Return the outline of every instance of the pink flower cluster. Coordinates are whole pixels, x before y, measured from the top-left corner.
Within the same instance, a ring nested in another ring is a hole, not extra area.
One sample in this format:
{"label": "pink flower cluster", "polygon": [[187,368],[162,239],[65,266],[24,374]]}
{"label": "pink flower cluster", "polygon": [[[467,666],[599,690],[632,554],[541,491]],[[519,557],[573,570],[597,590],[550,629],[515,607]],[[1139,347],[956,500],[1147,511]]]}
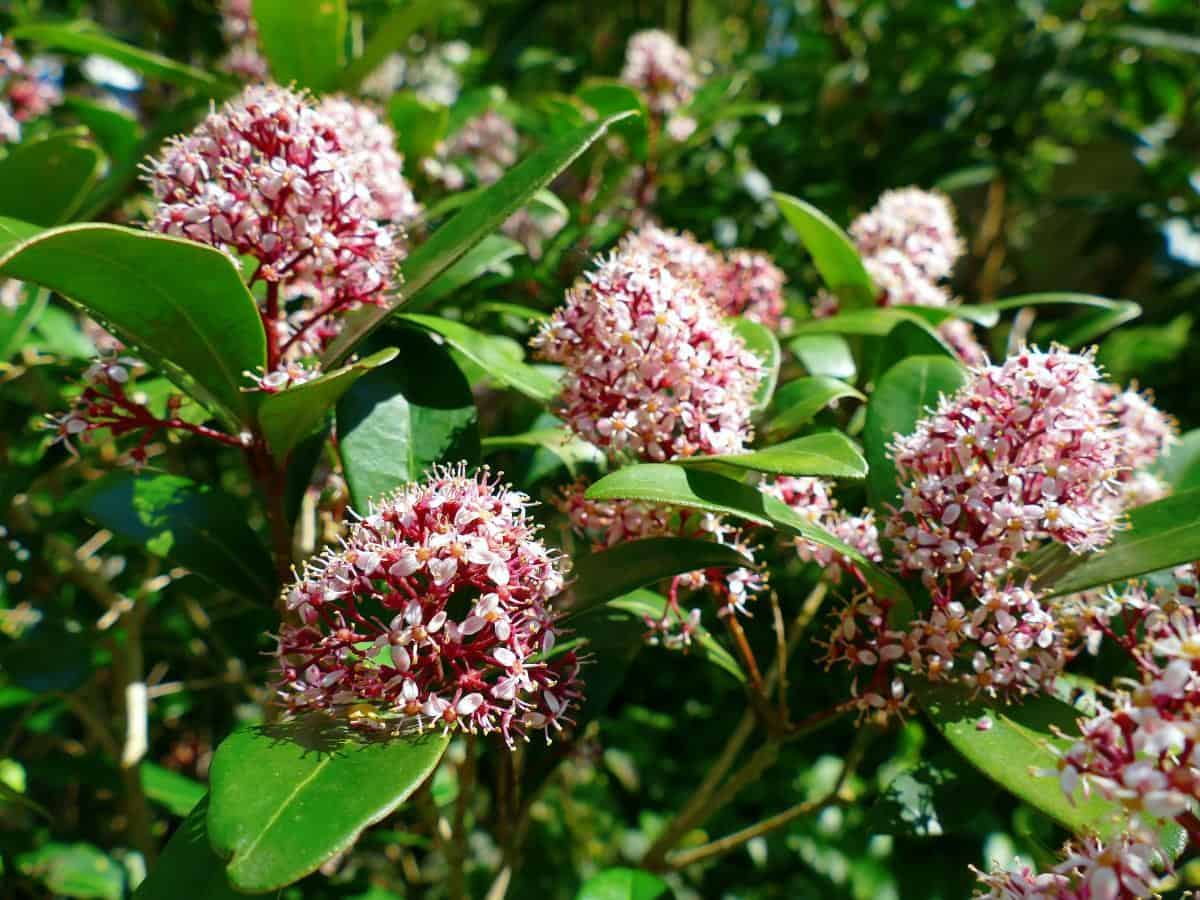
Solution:
{"label": "pink flower cluster", "polygon": [[[467,165],[478,184],[486,186],[494,183],[516,162],[518,153],[518,135],[512,123],[504,116],[493,110],[488,110],[466,122],[446,143],[441,157],[454,165],[461,163]],[[464,180],[459,172],[456,185],[447,185],[453,188],[461,187]]]}
{"label": "pink flower cluster", "polygon": [[896,439],[890,448],[903,490],[901,506],[885,525],[903,571],[920,573],[928,584],[972,584],[987,574],[999,575],[1011,567],[1017,556],[1044,539],[1065,543],[1075,552],[1091,551],[1107,543],[1117,526],[1118,509],[1111,501],[1119,468],[1118,434],[1096,393],[1100,375],[1091,356],[1053,348],[1045,353],[1026,348],[999,365],[980,368],[956,394],[944,398],[931,416],[918,423],[912,434]]}
{"label": "pink flower cluster", "polygon": [[741,316],[772,328],[780,326],[785,308],[783,293],[786,276],[765,253],[743,249],[736,249],[723,256],[711,246],[698,241],[688,232],[679,232],[648,224],[626,238],[623,247],[642,252],[659,260],[676,278],[693,280],[726,316]]}
{"label": "pink flower cluster", "polygon": [[1121,833],[1108,843],[1090,835],[1079,842],[1066,844],[1061,853],[1063,860],[1049,871],[1040,873],[1027,865],[1019,864],[1011,870],[996,870],[986,873],[975,870],[981,886],[973,896],[978,900],[1137,900],[1151,896],[1155,879],[1154,868],[1165,866],[1165,858],[1152,835],[1136,830]]}
{"label": "pink flower cluster", "polygon": [[660,116],[669,116],[691,101],[700,82],[691,54],[667,33],[660,30],[644,30],[633,35],[627,45],[624,66],[620,76],[622,81],[644,92],[650,113]]}
{"label": "pink flower cluster", "polygon": [[1118,480],[1121,486],[1119,502],[1123,510],[1162,498],[1168,493],[1167,485],[1146,469],[1178,441],[1178,426],[1174,419],[1155,407],[1150,399],[1133,389],[1123,391],[1112,385],[1104,384],[1099,387],[1100,398],[1121,433],[1118,448]]}
{"label": "pink flower cluster", "polygon": [[258,29],[253,17],[252,0],[222,0],[220,7],[222,32],[229,50],[221,62],[221,68],[248,81],[261,82],[269,79],[269,70],[267,61],[260,51]]}
{"label": "pink flower cluster", "polygon": [[52,59],[37,57],[27,61],[17,50],[11,39],[3,38],[0,42],[0,144],[18,142],[21,138],[22,124],[45,114],[62,103],[63,97],[56,78],[47,77],[50,70],[57,65]]}
{"label": "pink flower cluster", "polygon": [[658,259],[628,244],[601,261],[568,291],[567,300],[532,341],[540,357],[566,367],[558,413],[579,436],[618,457],[660,461],[682,456],[741,452],[752,435],[750,420],[752,399],[761,376],[762,364],[723,322],[717,310],[693,281],[678,278]]}
{"label": "pink flower cluster", "polygon": [[310,562],[297,582],[285,591],[286,604],[300,624],[283,624],[278,641],[282,697],[291,711],[342,710],[360,725],[393,728],[415,727],[502,734],[509,743],[531,730],[561,729],[579,695],[577,660],[573,652],[551,655],[558,632],[549,602],[564,587],[560,561],[537,537],[538,527],[527,518],[528,497],[494,480],[487,471],[469,478],[463,465],[435,470],[423,483],[408,485],[373,506],[366,517],[353,524],[342,546]]}
{"label": "pink flower cluster", "polygon": [[147,163],[147,178],[159,202],[150,225],[155,230],[205,243],[257,262],[249,283],[264,282],[266,298],[263,316],[268,332],[268,371],[289,360],[317,352],[338,332],[340,315],[362,304],[383,304],[399,257],[394,229],[374,217],[391,200],[379,191],[378,166],[366,164],[372,155],[360,130],[346,129],[305,94],[271,85],[251,87],[207,117],[193,133],[173,139],[162,156]]}
{"label": "pink flower cluster", "polygon": [[[874,513],[867,509],[855,517],[839,509],[833,495],[834,485],[829,480],[813,477],[795,477],[783,476],[763,485],[761,489],[785,503],[808,522],[825,530],[861,553],[872,562],[881,562],[883,557],[879,542],[879,535]],[[854,571],[853,563],[835,550],[802,537],[796,537],[794,543],[799,557],[806,562],[814,562],[824,568],[829,568],[836,581],[842,571]]]}

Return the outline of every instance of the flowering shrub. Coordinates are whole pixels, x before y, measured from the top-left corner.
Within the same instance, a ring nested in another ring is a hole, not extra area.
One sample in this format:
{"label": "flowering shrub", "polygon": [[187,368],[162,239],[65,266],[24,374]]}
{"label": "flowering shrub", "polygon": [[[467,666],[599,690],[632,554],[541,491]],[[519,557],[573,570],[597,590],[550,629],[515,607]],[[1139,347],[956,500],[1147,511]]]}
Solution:
{"label": "flowering shrub", "polygon": [[[117,18],[142,40],[112,36],[37,6],[0,14],[0,347],[4,348],[4,566],[0,589],[0,861],[8,897],[982,897],[1092,900],[1178,894],[1195,886],[1200,820],[1200,439],[1176,389],[1159,400],[1139,384],[1175,384],[1176,373],[1136,364],[1180,336],[1129,323],[1142,308],[1104,294],[1138,293],[1151,316],[1188,294],[1186,279],[1154,296],[1164,263],[1144,242],[1130,265],[1093,258],[1086,276],[1067,266],[1090,208],[1071,193],[1055,211],[1030,200],[1045,196],[1067,149],[1032,138],[1032,163],[1009,146],[1029,116],[1050,133],[1083,133],[1069,110],[1099,102],[1095,79],[1072,80],[1079,43],[1134,43],[1148,54],[1188,55],[1187,38],[1129,24],[1101,2],[1070,29],[1048,9],[930,13],[847,2],[711,19],[684,3],[671,30],[613,25],[606,10],[543,14],[547,40],[527,45],[528,22],[480,6],[227,1],[208,9],[169,0]],[[1132,177],[1120,231],[1162,208],[1181,218],[1191,166],[1162,148],[1186,132],[1195,98],[1170,65],[1144,83],[1132,48],[1118,52],[1115,87],[1136,99],[1100,131],[1146,122],[1132,150],[1153,198]],[[894,60],[928,41],[907,31],[913,16],[957,47],[959,32],[998,15],[1006,36],[945,69],[955,106],[939,127],[902,145],[866,118],[850,137],[838,119],[850,104],[888,118],[927,83],[915,62],[883,85]],[[1027,74],[1019,43],[1047,69],[1034,108],[978,98],[957,79],[962,68]],[[973,120],[976,103],[989,111],[952,167],[924,152]]]}

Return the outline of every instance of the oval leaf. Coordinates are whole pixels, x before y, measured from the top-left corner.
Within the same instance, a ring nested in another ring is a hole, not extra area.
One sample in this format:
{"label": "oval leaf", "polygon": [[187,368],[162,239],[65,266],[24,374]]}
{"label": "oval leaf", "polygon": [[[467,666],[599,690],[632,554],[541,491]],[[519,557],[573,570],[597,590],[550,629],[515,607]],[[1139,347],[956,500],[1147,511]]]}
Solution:
{"label": "oval leaf", "polygon": [[965,382],[966,374],[964,368],[954,360],[939,356],[914,356],[903,360],[892,367],[881,377],[868,404],[863,436],[867,460],[869,464],[868,493],[874,509],[886,515],[888,506],[894,504],[899,496],[896,471],[887,448],[895,436],[910,434],[916,423],[935,405],[942,394],[951,394]]}
{"label": "oval leaf", "polygon": [[853,387],[840,380],[826,376],[812,376],[789,382],[778,389],[773,400],[775,414],[766,424],[766,431],[769,437],[776,439],[793,433],[808,422],[824,408],[846,398],[865,400],[865,396]]}
{"label": "oval leaf", "polygon": [[414,296],[487,236],[495,231],[536,193],[546,186],[605,133],[609,127],[633,114],[625,111],[578,129],[542,147],[505,174],[498,182],[482,192],[408,256],[401,268],[403,282],[389,308],[368,307],[348,318],[344,329],[325,355],[325,365],[335,364],[348,355],[365,336],[375,329],[399,306]]}
{"label": "oval leaf", "polygon": [[864,478],[867,474],[867,463],[855,445],[841,432],[824,432],[798,438],[753,452],[718,456],[695,456],[672,460],[673,465],[700,466],[726,472],[736,477],[746,470],[775,474],[799,476],[809,475],[842,478]]}
{"label": "oval leaf", "polygon": [[906,595],[899,583],[890,575],[829,533],[809,523],[780,501],[751,486],[713,472],[664,463],[627,466],[602,478],[587,490],[587,498],[597,500],[629,499],[687,507],[737,517],[802,537],[835,550],[850,559],[880,596],[903,600]]}
{"label": "oval leaf", "polygon": [[192,810],[173,835],[155,864],[134,894],[134,900],[179,900],[181,885],[186,885],[190,896],[204,900],[237,900],[246,896],[232,889],[226,876],[223,861],[214,853],[209,841],[206,824],[209,802],[207,795]]}
{"label": "oval leaf", "polygon": [[273,596],[277,589],[273,576],[275,570],[270,555],[247,522],[244,502],[182,477],[163,473],[114,471],[76,493],[75,503],[86,518],[126,539],[146,547],[153,554],[183,566],[211,582],[255,600]]}
{"label": "oval leaf", "polygon": [[406,482],[418,480],[429,467],[437,463],[464,460],[473,465],[480,453],[476,406],[468,382],[445,348],[424,332],[413,329],[401,329],[387,336],[386,343],[399,347],[398,359],[359,378],[338,402],[336,413],[339,447],[353,506],[365,512],[371,499],[382,496]]}
{"label": "oval leaf", "polygon": [[293,83],[320,92],[334,88],[343,69],[348,17],[346,0],[253,0],[252,8],[262,50],[267,59],[272,78],[279,84]]}
{"label": "oval leaf", "polygon": [[826,376],[847,380],[855,379],[857,370],[853,354],[845,338],[835,334],[806,334],[790,339],[787,347],[811,376]]}
{"label": "oval leaf", "polygon": [[449,735],[441,733],[373,741],[343,735],[332,723],[306,721],[266,730],[254,727],[237,730],[218,747],[211,766],[211,797],[206,824],[213,849],[228,861],[225,872],[234,888],[249,893],[261,893],[281,888],[316,870],[326,861],[352,845],[364,829],[395,811],[433,772],[449,744]]}
{"label": "oval leaf", "polygon": [[14,147],[0,162],[0,215],[44,226],[53,226],[70,220],[80,209],[86,196],[102,175],[105,165],[105,156],[95,145],[75,134],[67,133],[25,142]]}
{"label": "oval leaf", "polygon": [[393,360],[399,351],[394,348],[387,348],[357,362],[284,391],[262,396],[258,412],[258,419],[263,433],[274,456],[279,460],[285,460],[297,445],[324,424],[334,405],[356,380],[368,372]]}
{"label": "oval leaf", "polygon": [[868,306],[874,303],[876,291],[857,251],[849,236],[824,213],[800,199],[781,193],[775,193],[774,197],[784,217],[795,231],[813,259],[814,264],[828,288],[836,294],[844,308]]}
{"label": "oval leaf", "polygon": [[577,616],[602,603],[672,576],[706,568],[736,568],[753,565],[753,561],[732,547],[710,540],[676,537],[654,537],[626,542],[577,559],[573,563],[570,606],[565,611],[568,618]]}
{"label": "oval leaf", "polygon": [[54,289],[106,324],[122,339],[214,411],[224,411],[230,419],[246,421],[251,415],[251,401],[242,388],[248,384],[243,372],[262,369],[266,363],[266,340],[257,308],[231,259],[225,253],[197,243],[110,225],[85,224],[42,230],[21,221],[0,218],[0,274]]}
{"label": "oval leaf", "polygon": [[662,900],[671,896],[670,890],[666,883],[650,873],[640,870],[625,868],[612,868],[599,873],[583,884],[575,900]]}

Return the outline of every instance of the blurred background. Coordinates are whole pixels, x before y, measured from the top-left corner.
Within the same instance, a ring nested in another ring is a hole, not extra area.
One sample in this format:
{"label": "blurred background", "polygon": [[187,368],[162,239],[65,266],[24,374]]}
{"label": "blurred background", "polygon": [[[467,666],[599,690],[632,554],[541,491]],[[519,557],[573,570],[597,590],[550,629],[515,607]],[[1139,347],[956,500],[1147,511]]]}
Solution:
{"label": "blurred background", "polygon": [[[1101,339],[1099,355],[1115,382],[1139,381],[1188,429],[1200,425],[1199,370],[1190,354],[1200,288],[1200,7],[1192,0],[945,2],[930,0],[700,0],[576,2],[450,0],[374,81],[383,100],[395,89],[417,100],[414,135],[438,118],[440,136],[482,108],[503,109],[527,146],[538,143],[568,112],[561,101],[591,78],[618,76],[629,36],[642,28],[665,28],[690,48],[704,75],[697,130],[658,157],[653,215],[718,245],[766,249],[788,274],[793,302],[801,308],[819,282],[771,199],[772,190],[802,196],[844,226],[888,188],[913,184],[949,193],[970,249],[953,286],[966,303],[1044,291],[1078,291],[1137,301],[1144,315]],[[115,543],[105,545],[62,498],[108,463],[103,448],[79,462],[30,426],[47,410],[62,408],[64,387],[94,350],[95,336],[62,309],[39,322],[0,383],[0,504],[6,508],[0,596],[0,642],[0,782],[0,848],[5,866],[0,897],[123,897],[142,864],[127,843],[115,769],[96,749],[86,713],[109,710],[107,670],[122,628],[85,640],[114,593],[142,598],[157,610],[143,634],[148,665],[160,665],[147,781],[158,835],[171,827],[236,711],[261,701],[271,614],[230,596],[199,602],[206,589]],[[917,721],[865,740],[872,803],[823,812],[671,881],[680,898],[962,898],[971,892],[970,866],[1013,856],[1048,857],[1062,838],[1048,822],[959,765]],[[525,863],[510,897],[571,898],[582,879],[602,866],[637,859],[721,746],[743,703],[738,686],[693,659],[650,650],[637,656],[621,696],[535,806]],[[0,28],[39,18],[88,18],[128,41],[204,67],[226,52],[219,12],[198,0],[126,0],[86,3],[10,0],[0,11]],[[709,838],[829,789],[856,729],[846,722],[797,743],[706,827]],[[343,864],[284,893],[288,897],[437,897],[437,886],[404,883],[405,861],[429,839],[395,822],[373,830]],[[542,252],[508,260],[478,290],[549,309],[592,254],[613,240],[628,220],[617,216],[608,231],[567,229]],[[151,123],[170,111],[184,129],[205,107],[115,70],[85,71],[74,62],[55,77],[119,99]],[[168,447],[171,464],[245,494],[220,450],[187,455]],[[816,707],[844,693],[812,658],[801,653],[791,681]],[[103,214],[120,221],[145,218],[145,197],[132,182]],[[499,850],[480,832],[471,891],[482,897]],[[456,784],[445,768],[431,791],[437,804],[453,804]],[[383,0],[353,0],[351,10],[367,19],[392,5]],[[88,629],[36,627],[49,609]],[[415,174],[418,199],[436,209],[433,191]],[[807,587],[799,574],[776,585],[782,593]],[[483,414],[520,420],[520,411],[487,409]]]}

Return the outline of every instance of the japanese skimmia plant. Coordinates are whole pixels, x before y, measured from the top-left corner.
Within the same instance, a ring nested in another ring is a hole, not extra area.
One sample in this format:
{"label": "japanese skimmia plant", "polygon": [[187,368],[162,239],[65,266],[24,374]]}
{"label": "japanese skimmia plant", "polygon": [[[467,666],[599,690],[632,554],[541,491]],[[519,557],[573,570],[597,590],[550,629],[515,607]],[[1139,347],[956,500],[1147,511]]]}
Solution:
{"label": "japanese skimmia plant", "polygon": [[[844,227],[803,199],[780,192],[768,204],[806,260],[790,272],[760,248],[705,243],[677,226],[658,192],[682,157],[734,116],[711,69],[662,30],[633,34],[621,70],[525,107],[485,89],[448,104],[398,83],[393,56],[436,7],[230,1],[220,8],[223,47],[210,73],[73,24],[25,21],[0,44],[0,346],[41,420],[9,458],[12,547],[41,529],[42,573],[9,572],[0,667],[0,705],[17,711],[0,755],[0,808],[38,842],[2,859],[21,896],[228,898],[256,894],[291,897],[717,896],[709,875],[723,859],[766,856],[766,841],[801,823],[825,830],[861,815],[874,836],[896,835],[904,790],[937,804],[931,771],[1021,812],[1021,852],[992,851],[958,873],[981,898],[1133,898],[1177,888],[1200,849],[1200,496],[1187,486],[1198,446],[1148,394],[1107,374],[1091,344],[1140,311],[1132,302],[1064,292],[978,302],[951,287],[968,247],[948,195],[898,184]],[[95,846],[73,842],[19,762],[54,745],[62,759],[91,761],[73,788],[111,811]],[[625,788],[623,815],[646,820],[635,840],[566,852],[601,765]],[[83,57],[160,93],[158,122],[49,77]],[[641,791],[625,744],[664,728],[659,766],[700,772],[677,789]],[[799,759],[769,806],[739,802],[760,778]],[[687,708],[717,702],[705,725],[684,725]],[[47,656],[72,664],[47,676]],[[51,512],[33,499],[57,490]]]}

